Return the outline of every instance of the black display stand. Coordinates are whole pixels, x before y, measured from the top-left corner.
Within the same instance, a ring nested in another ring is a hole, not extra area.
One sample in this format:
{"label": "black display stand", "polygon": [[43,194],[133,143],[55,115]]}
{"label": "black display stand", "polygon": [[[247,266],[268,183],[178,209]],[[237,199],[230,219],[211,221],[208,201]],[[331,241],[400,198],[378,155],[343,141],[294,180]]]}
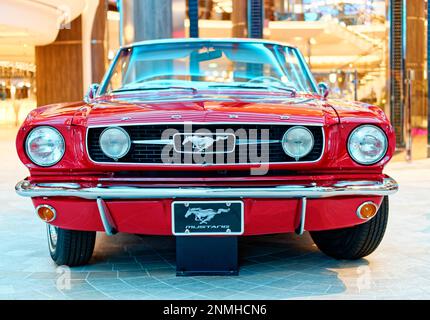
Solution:
{"label": "black display stand", "polygon": [[233,236],[229,237],[186,236],[176,236],[176,264],[177,276],[215,275],[239,275],[238,260],[238,238]]}

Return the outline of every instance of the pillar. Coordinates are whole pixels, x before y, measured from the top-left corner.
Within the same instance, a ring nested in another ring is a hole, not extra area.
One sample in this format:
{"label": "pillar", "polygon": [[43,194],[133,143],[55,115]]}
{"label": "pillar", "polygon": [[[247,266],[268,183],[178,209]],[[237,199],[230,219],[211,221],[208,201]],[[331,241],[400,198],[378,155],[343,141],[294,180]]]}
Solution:
{"label": "pillar", "polygon": [[105,51],[105,44],[107,5],[104,0],[100,0],[96,1],[88,1],[82,14],[82,31],[83,78],[83,89],[85,93],[92,83],[98,83],[102,80],[105,70],[107,58],[107,55]]}
{"label": "pillar", "polygon": [[[430,136],[428,132],[428,120],[427,81],[425,76],[426,64],[426,45],[425,41],[426,35],[426,0],[389,0],[390,34],[389,40],[390,44],[390,75],[389,79],[390,85],[390,120],[394,127],[396,135],[397,147],[401,149],[408,145],[410,134],[404,129],[412,127],[412,158],[416,159],[426,157]],[[410,98],[411,102],[411,118],[407,111],[408,103],[408,86],[409,82],[411,86]],[[427,129],[426,137],[423,131]],[[407,124],[411,121],[411,127]]]}
{"label": "pillar", "polygon": [[389,7],[390,30],[389,39],[389,52],[390,84],[389,88],[390,94],[390,120],[395,130],[397,147],[404,147],[405,143],[404,136],[404,85],[405,67],[404,63],[405,55],[405,46],[406,30],[405,17],[406,7],[405,0],[390,0]]}
{"label": "pillar", "polygon": [[[430,63],[429,59],[430,45],[430,24],[428,23],[427,23],[427,157],[430,157]],[[428,22],[430,21],[430,1],[428,1],[427,4],[427,22]]]}
{"label": "pillar", "polygon": [[233,0],[233,9],[231,17],[232,21],[232,36],[236,38],[243,38],[247,37],[247,0]]}
{"label": "pillar", "polygon": [[56,39],[53,43],[43,46],[36,46],[35,51],[36,73],[37,97],[37,102],[38,106],[54,103],[82,100],[83,94],[83,72],[82,49],[82,29],[81,16],[72,21],[70,25],[70,29],[64,29],[60,30]]}
{"label": "pillar", "polygon": [[248,38],[263,38],[264,20],[264,0],[248,0],[248,11],[247,13],[248,17],[247,22],[248,20]]}
{"label": "pillar", "polygon": [[407,20],[406,53],[406,71],[413,70],[414,78],[412,81],[412,90],[411,95],[413,103],[412,104],[412,128],[425,128],[427,120],[427,103],[426,98],[427,82],[424,77],[424,73],[426,68],[426,48],[425,35],[426,33],[425,0],[408,0],[406,3]]}
{"label": "pillar", "polygon": [[[252,38],[263,38],[264,22],[264,0],[233,0],[232,4],[233,6],[233,11],[231,16],[232,22],[232,33],[233,37],[238,38],[243,38],[247,37]],[[269,3],[273,3],[271,1],[267,0],[265,0]]]}
{"label": "pillar", "polygon": [[199,1],[197,0],[189,0],[188,3],[188,13],[190,24],[189,30],[189,34],[190,38],[198,38],[199,36],[199,29],[198,25],[199,15]]}
{"label": "pillar", "polygon": [[126,45],[135,42],[146,40],[168,38],[172,37],[173,30],[172,25],[172,0],[120,0],[120,15],[121,19],[120,24],[121,45]]}
{"label": "pillar", "polygon": [[43,46],[36,46],[35,51],[37,98],[37,104],[40,106],[53,103],[76,101],[82,100],[84,94],[89,84],[100,81],[105,71],[105,59],[106,57],[104,48],[106,11],[106,2],[102,0],[97,1],[89,1],[81,15],[65,26],[66,28],[59,30],[57,37],[53,43]]}
{"label": "pillar", "polygon": [[[427,81],[425,73],[426,71],[426,14],[426,0],[407,0],[406,3],[406,41],[405,52],[406,52],[405,63],[406,75],[412,74],[414,76],[410,79],[411,89],[411,116],[406,118],[408,122],[410,117],[412,137],[411,136],[412,147],[412,159],[426,158],[428,155],[428,122]],[[409,133],[405,138],[409,139]]]}
{"label": "pillar", "polygon": [[107,11],[106,2],[103,0],[101,0],[96,10],[92,25],[91,36],[91,83],[100,83],[104,75],[106,67],[107,59],[107,54],[105,44],[105,40],[107,21]]}

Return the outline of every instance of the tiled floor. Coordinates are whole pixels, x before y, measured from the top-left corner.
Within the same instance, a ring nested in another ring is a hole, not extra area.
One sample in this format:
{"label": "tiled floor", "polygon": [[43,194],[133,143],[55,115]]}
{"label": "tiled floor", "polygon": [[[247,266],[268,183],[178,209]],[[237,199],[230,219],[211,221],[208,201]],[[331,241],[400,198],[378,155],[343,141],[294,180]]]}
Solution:
{"label": "tiled floor", "polygon": [[394,163],[385,170],[399,181],[401,188],[400,192],[391,198],[391,215],[386,237],[377,251],[365,259],[357,261],[336,261],[325,256],[316,249],[309,236],[282,235],[255,237],[241,239],[240,246],[241,271],[239,276],[227,277],[175,277],[175,243],[172,237],[144,237],[122,234],[110,238],[99,233],[94,257],[88,266],[76,268],[56,267],[49,258],[45,236],[45,225],[34,216],[30,200],[18,197],[13,190],[15,182],[26,175],[26,171],[17,159],[11,132],[1,131],[0,136],[1,162],[0,183],[0,299],[241,299],[372,299],[376,298],[395,299],[430,299],[430,161],[417,161],[412,164]]}

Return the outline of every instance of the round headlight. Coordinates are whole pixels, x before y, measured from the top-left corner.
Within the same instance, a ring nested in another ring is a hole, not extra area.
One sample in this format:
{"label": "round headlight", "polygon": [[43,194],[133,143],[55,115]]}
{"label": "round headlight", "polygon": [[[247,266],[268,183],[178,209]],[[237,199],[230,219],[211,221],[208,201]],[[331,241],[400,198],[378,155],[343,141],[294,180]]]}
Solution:
{"label": "round headlight", "polygon": [[384,156],[387,150],[388,145],[387,138],[385,134],[379,127],[372,125],[362,125],[353,130],[349,137],[348,142],[348,151],[352,159],[358,163],[368,165],[376,163],[381,160]]}
{"label": "round headlight", "polygon": [[112,159],[117,160],[123,157],[127,154],[130,149],[131,145],[131,141],[128,133],[123,129],[119,127],[111,127],[105,129],[101,134],[99,140],[100,145],[101,149],[105,155]]}
{"label": "round headlight", "polygon": [[284,151],[287,155],[296,159],[297,160],[307,155],[312,149],[314,145],[314,139],[313,135],[310,130],[305,127],[301,126],[294,126],[287,130],[284,135],[282,141],[282,146]]}
{"label": "round headlight", "polygon": [[51,166],[55,164],[60,161],[64,154],[65,148],[65,144],[64,139],[60,132],[56,129],[52,127],[46,126],[40,126],[42,127],[37,127],[31,131],[27,137],[25,144],[26,152],[31,161],[40,166]]}

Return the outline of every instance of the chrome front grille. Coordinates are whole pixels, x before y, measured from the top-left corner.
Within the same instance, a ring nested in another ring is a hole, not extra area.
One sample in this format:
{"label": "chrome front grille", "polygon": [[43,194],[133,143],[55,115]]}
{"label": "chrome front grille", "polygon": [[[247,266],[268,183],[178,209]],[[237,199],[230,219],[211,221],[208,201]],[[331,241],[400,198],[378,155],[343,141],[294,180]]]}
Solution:
{"label": "chrome front grille", "polygon": [[[215,134],[220,130],[228,132],[246,132],[251,139],[243,139],[243,136],[236,136],[234,150],[228,149],[228,143],[223,154],[216,154],[217,159],[215,164],[219,164],[220,159],[223,164],[243,164],[259,163],[251,160],[249,155],[251,151],[261,157],[262,150],[267,150],[262,144],[268,144],[268,156],[263,159],[268,159],[269,163],[314,162],[321,158],[324,148],[324,134],[322,126],[312,125],[303,125],[311,131],[314,136],[314,146],[311,152],[304,157],[297,160],[285,154],[281,142],[284,132],[294,125],[274,124],[268,124],[226,123],[222,124],[208,123],[193,124],[191,133],[203,130]],[[179,134],[190,133],[184,124],[167,124],[149,124],[120,126],[129,134],[133,143],[127,155],[117,161],[106,156],[102,151],[99,144],[100,135],[106,127],[89,127],[87,134],[87,150],[91,160],[98,163],[139,164],[163,164],[162,152],[167,144],[174,144],[174,138],[162,139],[163,131],[168,130],[176,130]],[[187,154],[179,152],[172,146],[170,155],[180,159],[179,164],[190,164]],[[263,136],[263,132],[269,134]],[[247,145],[246,149],[241,145]],[[230,154],[234,152],[234,157]],[[193,162],[191,164],[198,164]]]}

